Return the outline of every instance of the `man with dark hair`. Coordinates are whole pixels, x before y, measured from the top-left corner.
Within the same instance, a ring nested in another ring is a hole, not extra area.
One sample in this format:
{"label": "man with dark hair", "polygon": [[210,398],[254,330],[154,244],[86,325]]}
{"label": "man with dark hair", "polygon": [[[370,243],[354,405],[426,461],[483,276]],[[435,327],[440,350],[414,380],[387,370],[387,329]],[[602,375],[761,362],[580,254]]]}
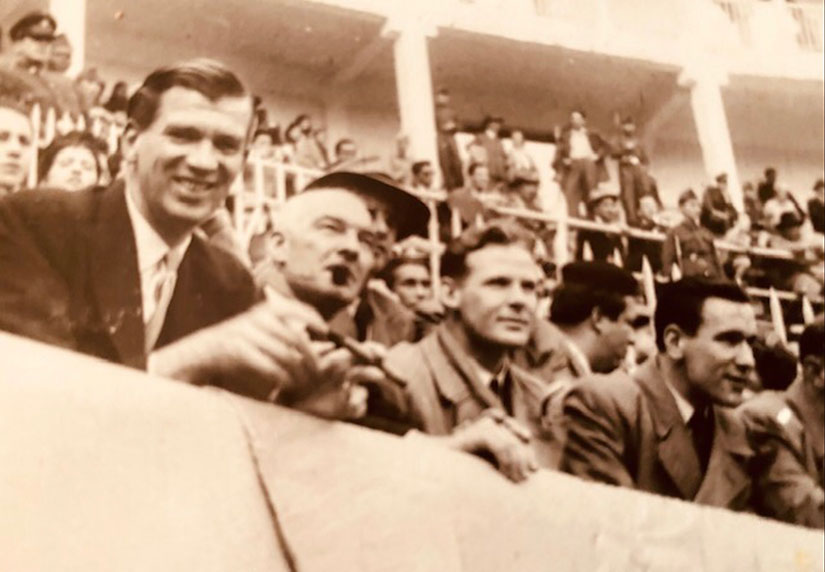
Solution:
{"label": "man with dark hair", "polygon": [[625,117],[621,123],[621,131],[614,145],[613,156],[618,161],[619,178],[621,193],[621,201],[626,217],[626,221],[629,226],[636,227],[639,219],[638,215],[639,203],[642,197],[653,194],[651,180],[647,172],[649,161],[648,157],[637,135],[635,121],[630,117]]}
{"label": "man with dark hair", "polygon": [[33,132],[30,118],[23,106],[11,101],[0,100],[0,197],[20,190],[25,184],[34,156]]}
{"label": "man with dark hair", "polygon": [[447,203],[452,211],[457,211],[464,225],[472,225],[479,221],[484,213],[484,201],[492,196],[490,171],[485,163],[474,162],[469,166],[467,184],[464,188],[451,192],[447,198]]}
{"label": "man with dark hair", "polygon": [[728,177],[726,173],[720,173],[715,179],[716,184],[707,187],[702,198],[700,221],[702,225],[709,230],[717,237],[723,237],[734,225],[738,217],[738,212],[733,204],[728,187]]}
{"label": "man with dark hair", "polygon": [[813,192],[807,203],[808,211],[808,216],[810,219],[813,230],[820,234],[825,233],[825,179],[820,178],[815,183],[812,190]]}
{"label": "man with dark hair", "polygon": [[697,196],[692,189],[688,189],[679,196],[678,202],[683,218],[682,222],[668,231],[662,250],[662,272],[667,276],[671,275],[674,264],[678,266],[682,276],[701,276],[707,278],[719,278],[723,276],[721,266],[718,259],[713,236],[710,231],[700,225],[700,218],[701,206]]}
{"label": "man with dark hair", "polygon": [[490,455],[504,474],[516,481],[524,480],[537,466],[535,455],[541,453],[541,442],[530,443],[530,432],[539,433],[539,415],[545,384],[510,363],[508,353],[526,344],[534,324],[541,270],[532,253],[533,238],[515,223],[497,222],[465,232],[452,242],[442,257],[443,301],[448,313],[445,321],[419,343],[398,345],[388,353],[385,363],[406,382],[406,394],[398,399],[405,404],[412,426],[428,434],[442,436],[445,443],[456,449]]}
{"label": "man with dark hair", "polygon": [[151,73],[129,102],[129,122],[123,138],[124,177],[108,188],[65,193],[39,190],[11,195],[0,202],[0,329],[196,385],[213,384],[259,399],[274,399],[283,390],[313,387],[324,373],[320,357],[307,341],[306,326],[325,327],[315,310],[288,299],[262,301],[249,273],[231,255],[211,246],[194,231],[224,204],[232,182],[241,170],[252,117],[252,99],[234,73],[215,61],[197,60],[163,68]]}
{"label": "man with dark hair", "polygon": [[429,266],[426,258],[405,258],[399,257],[391,260],[381,272],[380,276],[392,292],[396,294],[403,305],[407,308],[414,311],[421,302],[430,298],[432,294],[432,285]]}
{"label": "man with dark hair", "polygon": [[775,184],[777,180],[777,173],[776,169],[772,167],[767,167],[764,172],[764,179],[759,182],[757,190],[758,197],[762,204],[765,204],[776,195]]}
{"label": "man with dark hair", "polygon": [[598,183],[609,179],[604,160],[609,147],[601,137],[586,126],[586,114],[580,110],[571,111],[569,124],[564,128],[557,142],[553,168],[559,181],[567,203],[568,215],[572,217],[586,218],[585,205],[591,191]]}
{"label": "man with dark hair", "polygon": [[788,522],[818,528],[825,528],[825,503],[823,463],[825,456],[825,381],[825,326],[821,314],[815,322],[806,327],[799,341],[799,358],[801,373],[786,391],[765,391],[741,406],[738,412],[744,421],[754,448],[759,452],[764,464],[759,474],[755,505],[760,514]]}
{"label": "man with dark hair", "polygon": [[430,161],[426,160],[413,162],[411,169],[412,175],[412,190],[429,191],[433,190],[433,185],[435,172]]}
{"label": "man with dark hair", "polygon": [[735,284],[694,278],[685,279],[661,286],[654,318],[658,353],[630,375],[618,371],[606,377],[593,376],[582,381],[570,391],[564,405],[567,439],[561,465],[562,470],[586,479],[736,510],[748,510],[751,506],[752,481],[749,473],[753,452],[746,439],[744,428],[731,408],[740,404],[755,362],[751,348],[757,330],[754,312],[745,293]]}

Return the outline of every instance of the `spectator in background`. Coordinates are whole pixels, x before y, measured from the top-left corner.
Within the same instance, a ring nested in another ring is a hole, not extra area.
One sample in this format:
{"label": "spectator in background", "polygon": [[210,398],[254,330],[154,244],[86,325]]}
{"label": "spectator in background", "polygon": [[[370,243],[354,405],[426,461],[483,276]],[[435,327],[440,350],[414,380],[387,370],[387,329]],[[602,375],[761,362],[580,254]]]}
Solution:
{"label": "spectator in background", "polygon": [[569,123],[563,130],[557,142],[553,167],[559,180],[567,203],[568,215],[572,217],[586,218],[585,204],[591,192],[599,182],[607,181],[608,175],[604,161],[609,148],[602,138],[596,133],[588,129],[584,112],[575,109],[571,114]]}
{"label": "spectator in background", "polygon": [[464,187],[463,167],[455,137],[458,128],[454,112],[449,105],[449,95],[442,90],[437,94],[436,101],[437,141],[439,166],[441,170],[444,188],[449,192]]}
{"label": "spectator in background", "polygon": [[428,262],[426,258],[414,258],[396,257],[391,260],[380,273],[380,277],[384,280],[390,290],[396,294],[402,305],[413,311],[423,302],[432,296],[432,286]]}
{"label": "spectator in background", "polygon": [[60,74],[65,74],[68,70],[71,64],[72,56],[72,48],[67,36],[64,34],[60,34],[54,37],[50,47],[50,54],[47,66],[48,70]]}
{"label": "spectator in background", "polygon": [[441,88],[436,93],[434,99],[434,103],[436,119],[437,124],[439,127],[446,124],[451,123],[457,128],[458,126],[456,113],[451,103],[451,96],[449,92],[446,88]]}
{"label": "spectator in background", "polygon": [[[585,244],[588,245],[595,261],[614,261],[614,255],[617,251],[624,259],[625,253],[621,234],[611,233],[595,230],[583,230],[578,231],[576,257],[580,260],[584,259]],[[602,183],[592,191],[588,203],[589,212],[593,221],[607,225],[619,225],[621,221],[621,207],[619,203],[619,191],[608,183]]]}
{"label": "spectator in background", "polygon": [[[759,514],[787,522],[822,529],[825,525],[825,493],[822,488],[825,481],[825,447],[825,362],[822,357],[825,343],[825,331],[821,314],[813,323],[805,328],[799,342],[799,359],[801,373],[786,390],[766,391],[741,406],[737,412],[744,421],[751,444],[763,460],[762,470],[757,481],[756,507]],[[796,364],[794,360],[792,373],[796,374]]]}
{"label": "spectator in background", "polygon": [[825,180],[818,179],[813,188],[813,193],[807,204],[808,208],[808,214],[813,230],[820,234],[825,233]]}
{"label": "spectator in background", "polygon": [[411,171],[412,177],[411,184],[412,190],[427,191],[431,191],[433,188],[435,173],[431,162],[427,160],[419,161],[412,164]]}
{"label": "spectator in background", "polygon": [[822,294],[823,284],[825,280],[825,268],[823,268],[823,251],[825,247],[822,242],[821,237],[806,235],[803,228],[803,221],[793,212],[784,212],[775,228],[777,234],[770,237],[769,246],[790,251],[793,255],[792,260],[778,259],[773,260],[766,270],[774,286],[780,289],[792,291],[806,296],[810,299],[816,299]]}
{"label": "spectator in background", "polygon": [[774,186],[775,192],[774,197],[767,201],[764,207],[764,216],[771,229],[775,229],[779,223],[783,214],[788,213],[794,214],[797,218],[804,219],[804,212],[793,195],[788,187],[785,183],[777,182]]}
{"label": "spectator in background", "polygon": [[777,173],[776,169],[772,167],[767,167],[764,172],[764,178],[759,182],[757,190],[757,195],[762,204],[764,205],[776,195],[775,189],[775,185],[777,178]]}
{"label": "spectator in background", "polygon": [[[322,147],[316,137],[313,127],[312,120],[308,114],[300,114],[293,122],[288,129],[296,139],[293,143],[295,150],[293,159],[295,164],[309,169],[324,170],[329,166],[326,154],[326,150]],[[336,154],[338,150],[336,145]]]}
{"label": "spectator in background", "polygon": [[355,141],[349,138],[342,138],[335,145],[335,160],[327,167],[331,171],[358,170],[365,160],[360,158]]}
{"label": "spectator in background", "polygon": [[33,158],[34,148],[31,121],[25,109],[16,103],[8,101],[0,101],[0,197],[18,191],[24,187]]}
{"label": "spectator in background", "polygon": [[688,189],[679,196],[679,207],[683,217],[683,221],[668,232],[662,250],[662,272],[667,276],[671,275],[674,264],[678,266],[683,277],[700,276],[708,278],[721,278],[723,274],[711,232],[699,224],[701,208],[698,198],[692,189]]}
{"label": "spectator in background", "polygon": [[742,186],[743,196],[744,214],[749,218],[751,229],[755,231],[763,229],[764,215],[764,205],[759,198],[757,192],[752,183],[748,182]]}
{"label": "spectator in background", "polygon": [[276,142],[273,130],[263,127],[259,127],[255,132],[253,136],[252,143],[250,151],[260,158],[266,160],[274,160],[276,157]]}
{"label": "spectator in background", "polygon": [[503,121],[501,117],[493,116],[487,116],[482,125],[482,132],[477,135],[469,147],[469,154],[472,162],[487,164],[491,186],[497,188],[507,181],[508,169],[508,158],[500,138],[500,133]]}
{"label": "spectator in background", "polygon": [[83,106],[87,113],[92,109],[97,108],[102,106],[102,97],[105,87],[105,83],[100,77],[96,68],[88,68],[78,75],[75,81],[78,90],[82,99]]}
{"label": "spectator in background", "polygon": [[523,132],[517,129],[511,132],[510,139],[512,146],[508,155],[508,181],[512,182],[519,178],[525,181],[538,181],[539,177],[539,173],[534,160],[525,146],[525,140]]}
{"label": "spectator in background", "polygon": [[620,133],[613,147],[613,156],[618,162],[621,202],[624,209],[627,224],[634,227],[638,225],[638,210],[641,197],[651,194],[651,182],[646,170],[649,160],[647,155],[640,142],[636,133],[636,125],[632,118],[627,117],[622,121]]}
{"label": "spectator in background", "polygon": [[48,12],[34,11],[23,16],[9,30],[11,46],[7,56],[7,65],[14,68],[36,75],[46,69],[49,63],[51,46],[54,39],[57,26],[55,19]]}
{"label": "spectator in background", "polygon": [[702,201],[700,219],[701,224],[717,237],[724,237],[730,228],[735,224],[738,213],[732,202],[728,188],[728,177],[726,173],[721,173],[716,178],[716,184],[706,188]]}
{"label": "spectator in background", "polygon": [[74,132],[63,136],[56,137],[40,155],[38,166],[38,179],[41,186],[73,192],[97,186],[101,178],[102,167],[98,160],[98,155],[101,148],[105,148],[105,144],[96,140],[86,133]]}
{"label": "spectator in background", "polygon": [[[632,271],[641,271],[643,259],[647,258],[652,270],[657,274],[661,271],[662,242],[654,240],[648,240],[630,236],[628,240],[628,255],[625,267]],[[637,213],[637,222],[636,227],[641,230],[663,233],[668,229],[661,217],[661,208],[654,195],[645,195],[640,198]]]}
{"label": "spectator in background", "polygon": [[408,136],[404,134],[400,134],[396,139],[395,154],[389,159],[389,168],[388,173],[393,180],[404,185],[410,185],[411,181],[411,174],[412,160],[409,156],[410,141]]}
{"label": "spectator in background", "polygon": [[454,191],[448,195],[447,202],[451,210],[457,210],[464,225],[475,224],[484,213],[484,204],[488,200],[491,192],[489,170],[485,163],[473,163],[469,166],[467,185],[462,189]]}

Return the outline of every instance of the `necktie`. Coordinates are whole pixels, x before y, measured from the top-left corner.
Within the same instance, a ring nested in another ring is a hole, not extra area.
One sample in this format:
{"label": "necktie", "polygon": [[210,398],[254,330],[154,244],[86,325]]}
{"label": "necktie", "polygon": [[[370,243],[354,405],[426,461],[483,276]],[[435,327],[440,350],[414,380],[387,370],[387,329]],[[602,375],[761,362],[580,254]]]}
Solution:
{"label": "necktie", "polygon": [[714,428],[712,407],[706,406],[695,411],[688,424],[696,451],[702,468],[702,472],[705,473],[708,466],[713,442]]}
{"label": "necktie", "polygon": [[492,391],[498,396],[504,408],[508,415],[513,415],[512,398],[512,381],[509,372],[495,376],[492,381],[490,386]]}
{"label": "necktie", "polygon": [[169,267],[168,255],[165,255],[156,265],[150,279],[149,290],[151,294],[149,301],[150,305],[147,309],[145,333],[145,347],[147,354],[154,348],[161,331],[168,306],[174,288],[175,274]]}

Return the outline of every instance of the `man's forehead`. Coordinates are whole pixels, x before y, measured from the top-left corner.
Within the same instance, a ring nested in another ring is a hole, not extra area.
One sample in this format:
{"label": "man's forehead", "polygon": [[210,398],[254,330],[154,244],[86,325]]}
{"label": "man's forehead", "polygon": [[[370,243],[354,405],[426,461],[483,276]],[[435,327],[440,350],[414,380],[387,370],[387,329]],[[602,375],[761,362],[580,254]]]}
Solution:
{"label": "man's forehead", "polygon": [[178,86],[174,86],[161,94],[155,121],[163,119],[187,120],[196,121],[208,118],[220,120],[224,128],[235,128],[245,133],[252,117],[251,99],[247,96],[226,96],[213,100],[196,90]]}
{"label": "man's forehead", "polygon": [[311,215],[315,219],[331,216],[348,220],[353,220],[365,225],[371,223],[370,211],[363,197],[349,190],[337,188],[317,189],[300,194],[293,199],[295,209],[305,214]]}
{"label": "man's forehead", "polygon": [[756,334],[756,319],[753,307],[748,302],[738,302],[721,298],[708,298],[704,303],[702,309],[702,319],[700,328],[714,332],[725,330],[740,330],[748,336]]}
{"label": "man's forehead", "polygon": [[12,130],[19,131],[31,132],[31,126],[30,119],[23,113],[19,110],[7,107],[0,107],[0,126],[4,131],[8,131]]}
{"label": "man's forehead", "polygon": [[496,244],[491,244],[468,254],[466,258],[466,266],[471,273],[481,275],[504,275],[520,279],[527,278],[538,279],[541,274],[541,269],[533,256],[524,245],[516,244],[501,245]]}

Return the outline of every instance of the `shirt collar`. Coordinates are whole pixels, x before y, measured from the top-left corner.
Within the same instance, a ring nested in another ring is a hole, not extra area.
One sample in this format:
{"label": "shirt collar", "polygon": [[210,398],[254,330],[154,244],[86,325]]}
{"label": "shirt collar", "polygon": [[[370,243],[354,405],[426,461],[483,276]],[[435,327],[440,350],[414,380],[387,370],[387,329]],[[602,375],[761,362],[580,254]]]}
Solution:
{"label": "shirt collar", "polygon": [[125,192],[127,209],[135,237],[139,272],[143,273],[155,267],[164,256],[169,255],[169,265],[171,270],[176,270],[180,263],[192,239],[191,233],[176,246],[172,248],[164,241],[139,210],[131,197],[130,193],[127,188]]}
{"label": "shirt collar", "polygon": [[673,396],[678,410],[683,420],[685,425],[690,421],[694,414],[695,410],[694,406],[672,386],[672,384],[665,380],[665,385]]}

